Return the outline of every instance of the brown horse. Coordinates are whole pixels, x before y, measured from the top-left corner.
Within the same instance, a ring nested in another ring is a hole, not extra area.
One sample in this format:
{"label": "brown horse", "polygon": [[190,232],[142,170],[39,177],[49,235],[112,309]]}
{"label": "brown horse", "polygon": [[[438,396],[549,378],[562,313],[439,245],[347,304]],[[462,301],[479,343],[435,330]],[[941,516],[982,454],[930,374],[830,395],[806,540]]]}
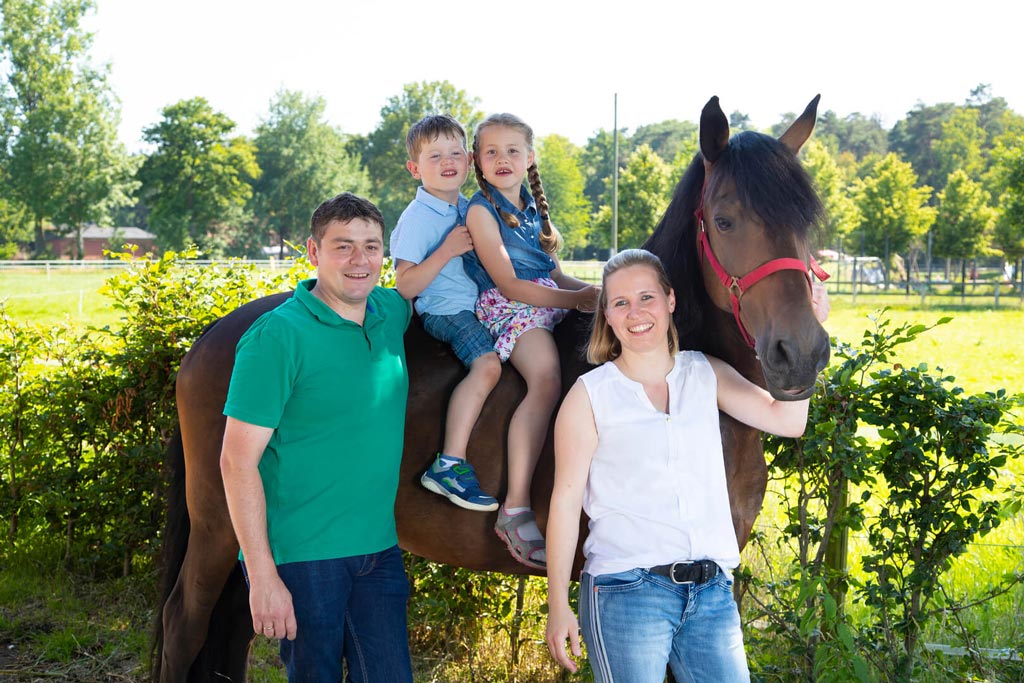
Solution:
{"label": "brown horse", "polygon": [[[812,313],[808,284],[808,230],[820,219],[821,205],[795,154],[814,128],[817,97],[780,140],[749,131],[730,139],[727,120],[714,97],[701,112],[700,151],[679,183],[668,211],[645,246],[662,258],[670,274],[679,304],[675,314],[683,348],[700,349],[724,359],[782,399],[806,398],[829,355],[828,337]],[[154,679],[165,682],[244,680],[246,652],[253,637],[246,590],[237,559],[238,547],[229,518],[218,464],[225,419],[222,414],[238,339],[258,316],[283,302],[289,294],[278,294],[249,303],[209,327],[183,359],[176,386],[181,436],[171,444],[168,463],[172,476],[167,527],[164,538],[164,590],[156,625]],[[417,480],[441,444],[447,398],[464,371],[448,348],[426,335],[415,319],[405,337],[410,378],[404,454],[395,511],[401,548],[428,559],[478,570],[524,573],[491,530],[495,515],[461,510],[422,488]],[[736,535],[744,546],[764,497],[767,473],[758,432],[723,416],[721,427]],[[503,492],[506,476],[506,429],[511,415],[526,389],[516,372],[506,367],[473,432],[469,450],[484,490]],[[580,355],[589,320],[574,313],[556,329],[555,337],[561,353],[563,391],[587,368]],[[545,522],[554,475],[550,433],[533,483],[532,498],[542,528]],[[768,262],[781,269],[752,286],[747,275]],[[460,530],[460,543],[449,545],[442,540],[453,525]],[[716,268],[732,286],[733,301]]]}

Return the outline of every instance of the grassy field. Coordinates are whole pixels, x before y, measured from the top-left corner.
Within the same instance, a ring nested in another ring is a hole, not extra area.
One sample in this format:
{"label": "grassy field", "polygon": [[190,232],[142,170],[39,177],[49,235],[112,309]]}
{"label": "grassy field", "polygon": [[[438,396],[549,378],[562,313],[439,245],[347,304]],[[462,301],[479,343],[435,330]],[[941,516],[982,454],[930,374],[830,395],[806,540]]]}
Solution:
{"label": "grassy field", "polygon": [[0,300],[13,318],[42,325],[52,325],[66,320],[78,326],[116,324],[119,318],[109,299],[99,293],[100,287],[110,276],[118,271],[94,269],[85,270],[71,269],[53,270],[48,273],[44,270],[0,270]]}
{"label": "grassy field", "polygon": [[[34,552],[11,565],[0,556],[0,680],[143,681],[154,576],[100,582],[69,576],[60,571],[59,550]],[[956,383],[972,394],[1004,388],[1011,392],[1024,392],[1024,311],[1013,297],[1000,309],[935,305],[920,309],[917,297],[861,297],[854,306],[849,296],[834,297],[827,330],[841,341],[858,342],[881,306],[891,307],[887,315],[895,321],[930,324],[947,315],[952,321],[928,332],[902,348],[900,359],[906,363],[925,363],[956,377]],[[49,326],[65,320],[77,326],[117,324],[120,315],[98,291],[112,271],[53,271],[25,272],[0,271],[0,300],[14,319]],[[1024,519],[1012,519],[977,543],[953,567],[947,580],[958,595],[978,595],[992,585],[993,579],[1005,573],[1024,572],[1021,548]],[[1019,647],[1024,640],[1024,589],[1018,588],[971,616],[970,627],[976,630],[980,647]],[[254,650],[253,681],[283,682],[272,646],[262,643]],[[417,665],[417,682],[465,680],[464,673],[446,672],[421,660]],[[779,505],[769,497],[758,525],[767,530],[784,522],[778,518]],[[955,642],[950,625],[936,622],[928,629],[928,642]],[[530,657],[539,657],[538,670],[547,666],[540,636],[526,646]],[[1007,479],[1024,484],[1024,463],[1018,462],[1007,468]],[[581,264],[574,274],[592,280],[600,270],[598,265]],[[864,542],[855,537],[851,541],[851,567]],[[553,673],[542,680],[556,680]]]}

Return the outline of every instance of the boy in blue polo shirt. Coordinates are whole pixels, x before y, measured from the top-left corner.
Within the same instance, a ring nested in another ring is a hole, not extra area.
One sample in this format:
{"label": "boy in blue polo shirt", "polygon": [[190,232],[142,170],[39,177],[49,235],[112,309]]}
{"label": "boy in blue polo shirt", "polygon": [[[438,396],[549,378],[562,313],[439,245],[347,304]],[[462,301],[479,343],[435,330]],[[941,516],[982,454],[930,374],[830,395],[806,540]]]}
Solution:
{"label": "boy in blue polo shirt", "polygon": [[414,305],[426,331],[438,340],[448,343],[469,372],[453,391],[448,407],[443,450],[421,478],[422,486],[445,497],[465,509],[488,511],[498,509],[497,499],[481,491],[474,469],[465,459],[468,440],[486,399],[501,377],[501,364],[494,347],[493,338],[474,313],[478,291],[476,285],[464,272],[461,255],[472,250],[472,241],[464,224],[468,201],[459,193],[471,167],[465,131],[455,119],[446,114],[425,117],[410,128],[406,141],[409,158],[407,167],[413,177],[423,182],[415,198],[403,212],[390,238],[390,252],[395,261],[397,289],[407,299],[416,298]]}

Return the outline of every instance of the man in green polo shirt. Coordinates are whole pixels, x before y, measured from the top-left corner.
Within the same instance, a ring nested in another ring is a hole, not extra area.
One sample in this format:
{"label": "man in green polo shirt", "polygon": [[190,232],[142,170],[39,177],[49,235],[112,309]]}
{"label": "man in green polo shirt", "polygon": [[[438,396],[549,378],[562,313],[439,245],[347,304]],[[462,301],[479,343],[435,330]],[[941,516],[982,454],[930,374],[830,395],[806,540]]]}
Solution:
{"label": "man in green polo shirt", "polygon": [[412,682],[406,618],[408,586],[399,549],[393,512],[402,450],[408,379],[403,340],[412,311],[396,290],[377,287],[383,260],[383,217],[372,203],[345,192],[324,203],[313,213],[307,249],[318,278],[300,283],[291,299],[258,319],[239,341],[225,411],[227,418],[221,464],[229,508],[249,586],[254,631],[281,641],[281,653],[290,681],[341,681],[343,658],[353,680],[368,683]]}

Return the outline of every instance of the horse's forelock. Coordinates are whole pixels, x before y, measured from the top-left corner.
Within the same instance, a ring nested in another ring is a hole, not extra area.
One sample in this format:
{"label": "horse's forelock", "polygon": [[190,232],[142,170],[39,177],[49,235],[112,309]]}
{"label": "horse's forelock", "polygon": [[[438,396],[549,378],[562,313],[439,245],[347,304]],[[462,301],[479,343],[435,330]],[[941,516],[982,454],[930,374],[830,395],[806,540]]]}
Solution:
{"label": "horse's forelock", "polygon": [[778,237],[781,231],[793,230],[800,240],[807,240],[809,231],[818,231],[825,213],[811,179],[796,157],[775,138],[748,130],[731,138],[728,146],[715,165],[712,183],[716,184],[726,177],[731,177],[741,202],[752,209]]}

